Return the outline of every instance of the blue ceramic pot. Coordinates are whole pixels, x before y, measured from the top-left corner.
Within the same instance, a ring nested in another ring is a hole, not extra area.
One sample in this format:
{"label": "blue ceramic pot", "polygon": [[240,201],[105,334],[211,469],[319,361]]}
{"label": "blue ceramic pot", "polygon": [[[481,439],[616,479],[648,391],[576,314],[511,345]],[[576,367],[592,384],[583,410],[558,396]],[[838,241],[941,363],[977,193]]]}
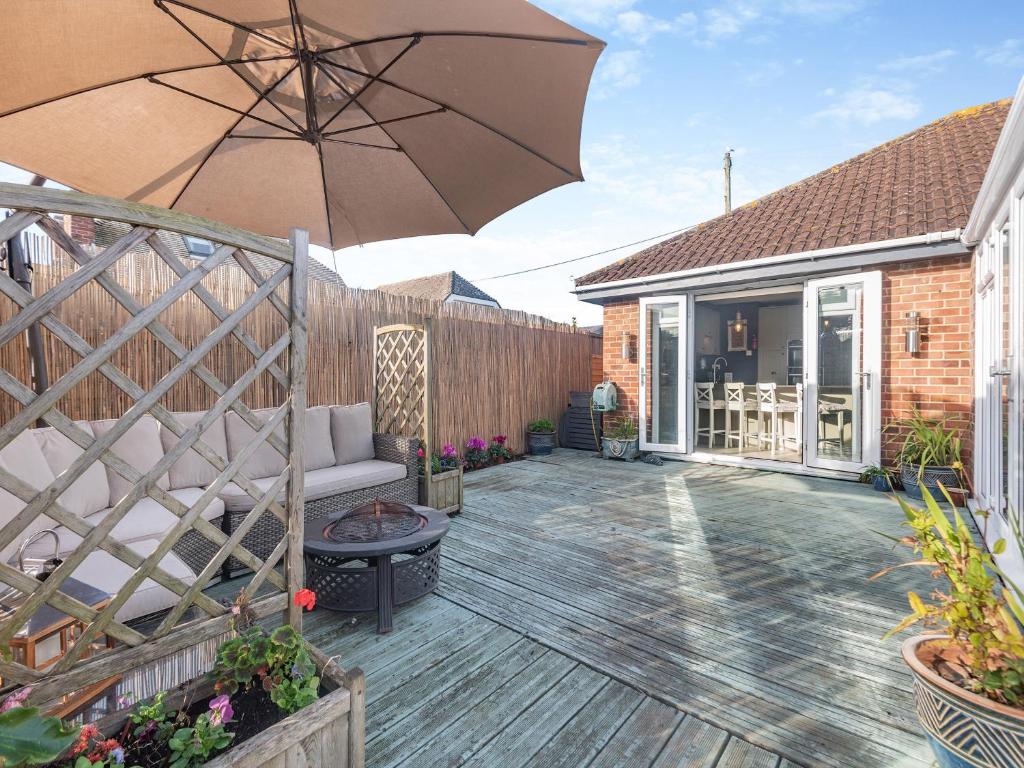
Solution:
{"label": "blue ceramic pot", "polygon": [[888,476],[876,476],[872,478],[873,488],[877,491],[884,492],[888,492],[892,490],[890,480]]}
{"label": "blue ceramic pot", "polygon": [[902,647],[903,658],[914,674],[914,688],[917,713],[940,768],[1021,768],[1024,764],[1024,710],[1006,706],[965,690],[944,679],[918,659],[917,650],[925,642],[942,639],[942,635],[924,635],[907,640]]}

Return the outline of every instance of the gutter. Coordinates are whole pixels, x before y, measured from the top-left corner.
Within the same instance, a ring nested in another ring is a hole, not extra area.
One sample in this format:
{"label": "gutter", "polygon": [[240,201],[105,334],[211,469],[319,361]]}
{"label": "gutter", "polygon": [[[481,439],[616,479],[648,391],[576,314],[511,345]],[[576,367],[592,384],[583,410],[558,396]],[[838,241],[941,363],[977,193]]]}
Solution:
{"label": "gutter", "polygon": [[616,294],[641,293],[645,289],[666,282],[683,279],[693,279],[710,276],[804,262],[808,264],[832,260],[838,257],[864,255],[866,264],[872,261],[870,254],[912,248],[919,246],[933,246],[954,243],[966,250],[961,241],[962,229],[956,229],[887,240],[833,247],[694,268],[678,271],[577,286],[573,292],[583,300],[587,300],[589,294],[604,293],[611,290]]}

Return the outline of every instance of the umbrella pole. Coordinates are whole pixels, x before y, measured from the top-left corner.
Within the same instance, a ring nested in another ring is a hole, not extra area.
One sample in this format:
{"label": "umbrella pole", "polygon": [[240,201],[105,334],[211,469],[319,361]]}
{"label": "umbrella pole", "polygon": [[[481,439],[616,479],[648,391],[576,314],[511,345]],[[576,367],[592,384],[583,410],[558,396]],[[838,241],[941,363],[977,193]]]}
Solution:
{"label": "umbrella pole", "polygon": [[[38,323],[33,323],[27,330],[29,354],[31,359],[33,386],[36,393],[41,394],[48,389],[48,374],[40,328]],[[20,233],[7,242],[8,270],[11,278],[30,294],[32,294],[31,269]],[[41,186],[46,180],[36,175],[32,181],[32,185]],[[40,419],[37,425],[46,426],[45,422]]]}

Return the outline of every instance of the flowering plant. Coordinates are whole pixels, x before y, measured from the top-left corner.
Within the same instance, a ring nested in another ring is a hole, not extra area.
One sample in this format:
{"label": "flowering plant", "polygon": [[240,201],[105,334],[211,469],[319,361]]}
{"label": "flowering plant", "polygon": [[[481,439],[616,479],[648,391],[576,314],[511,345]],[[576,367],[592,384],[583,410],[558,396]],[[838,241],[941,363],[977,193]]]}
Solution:
{"label": "flowering plant", "polygon": [[[450,443],[444,443],[441,454],[433,453],[431,456],[431,470],[432,474],[437,474],[456,469],[459,465],[459,459],[455,446]],[[418,463],[418,472],[420,476],[424,476],[424,471],[425,453],[422,447],[417,451]]]}
{"label": "flowering plant", "polygon": [[210,710],[198,716],[192,727],[178,728],[168,742],[172,757],[168,768],[193,768],[203,765],[214,752],[226,748],[235,736],[224,728],[224,724],[230,721],[233,713],[227,696],[219,696],[209,701]]}
{"label": "flowering plant", "polygon": [[488,452],[493,463],[501,463],[512,458],[512,452],[506,447],[507,435],[496,435],[491,437],[491,442],[488,448]]}
{"label": "flowering plant", "polygon": [[316,604],[316,596],[315,592],[307,588],[304,588],[297,591],[294,596],[294,604],[308,611],[313,610]]}
{"label": "flowering plant", "polygon": [[490,458],[488,451],[488,443],[481,437],[473,436],[465,444],[466,451],[465,458],[467,466],[472,469],[479,469],[488,466]]}

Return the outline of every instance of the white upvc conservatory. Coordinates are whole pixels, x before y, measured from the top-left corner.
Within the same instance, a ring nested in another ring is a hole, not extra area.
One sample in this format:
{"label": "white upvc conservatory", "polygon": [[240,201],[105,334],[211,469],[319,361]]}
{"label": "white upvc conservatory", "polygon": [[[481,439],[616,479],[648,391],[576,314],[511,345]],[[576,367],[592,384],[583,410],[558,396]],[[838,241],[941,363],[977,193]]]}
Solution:
{"label": "white upvc conservatory", "polygon": [[974,476],[976,517],[990,547],[1001,538],[1007,541],[1007,552],[997,557],[1001,568],[1019,583],[1024,583],[1024,554],[1014,541],[1013,529],[1024,521],[1024,408],[1021,403],[1024,396],[1024,83],[1022,79],[964,234],[965,243],[975,246],[975,417]]}

